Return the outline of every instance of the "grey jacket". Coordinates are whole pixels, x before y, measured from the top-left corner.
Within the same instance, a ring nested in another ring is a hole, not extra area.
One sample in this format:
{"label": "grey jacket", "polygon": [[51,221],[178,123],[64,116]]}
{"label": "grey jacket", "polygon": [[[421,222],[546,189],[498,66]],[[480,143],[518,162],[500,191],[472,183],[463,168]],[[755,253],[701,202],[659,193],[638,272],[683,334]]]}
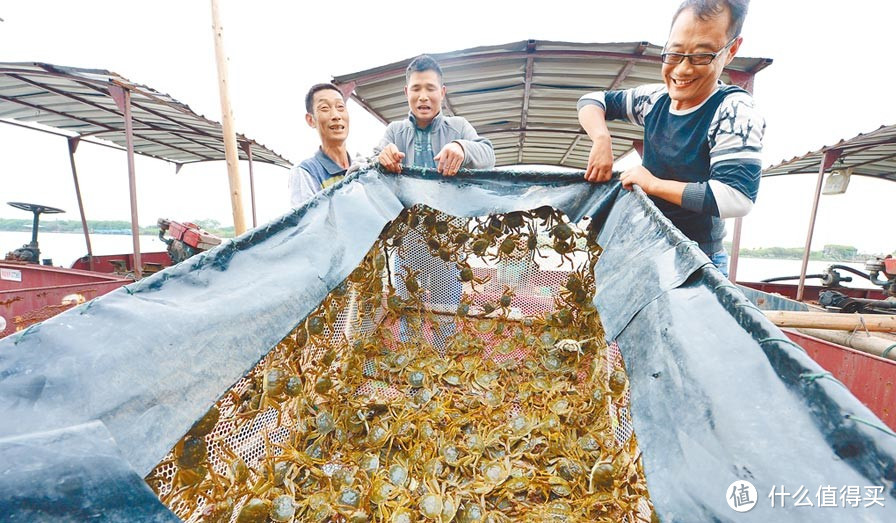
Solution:
{"label": "grey jacket", "polygon": [[[495,167],[495,156],[492,144],[488,139],[479,136],[469,122],[461,116],[444,117],[441,112],[431,122],[431,142],[433,153],[437,155],[445,145],[451,142],[457,142],[464,150],[465,155],[462,167],[470,169],[489,169]],[[414,166],[414,157],[415,119],[413,114],[409,114],[409,118],[390,123],[381,142],[374,150],[374,154],[378,155],[388,144],[394,143],[401,152],[405,154],[402,165]]]}

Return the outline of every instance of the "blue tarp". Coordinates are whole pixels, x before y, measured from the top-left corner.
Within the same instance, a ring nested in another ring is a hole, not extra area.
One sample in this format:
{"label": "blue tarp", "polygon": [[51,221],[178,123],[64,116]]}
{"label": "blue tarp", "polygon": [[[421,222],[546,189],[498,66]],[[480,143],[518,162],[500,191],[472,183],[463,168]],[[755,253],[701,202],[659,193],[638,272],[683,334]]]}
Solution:
{"label": "blue tarp", "polygon": [[[598,241],[605,249],[595,270],[597,306],[608,336],[617,340],[630,376],[632,417],[655,510],[662,521],[896,521],[896,440],[873,414],[791,342],[721,276],[695,244],[682,236],[640,191],[623,191],[617,181],[596,185],[583,182],[580,174],[489,172],[466,172],[452,179],[417,169],[396,177],[368,169],[356,173],[278,219],[178,265],[92,301],[0,341],[0,515],[18,521],[53,519],[122,521],[175,519],[141,480],[229,387],[244,375],[358,265],[385,225],[404,208],[420,203],[462,218],[549,206],[564,211],[573,222],[589,216],[602,226]],[[768,493],[779,486],[792,493],[802,486],[812,502],[823,487],[882,487],[883,507],[832,508],[771,505]],[[730,483],[747,479],[757,488],[759,499],[751,512],[735,513],[726,502]],[[73,477],[84,478],[79,488],[71,488]]]}

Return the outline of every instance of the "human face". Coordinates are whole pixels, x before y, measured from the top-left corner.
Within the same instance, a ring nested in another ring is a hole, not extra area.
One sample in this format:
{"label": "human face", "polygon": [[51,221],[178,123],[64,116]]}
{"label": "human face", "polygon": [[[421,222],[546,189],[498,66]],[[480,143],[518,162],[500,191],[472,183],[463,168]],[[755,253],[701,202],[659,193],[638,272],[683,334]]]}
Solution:
{"label": "human face", "polygon": [[679,14],[671,29],[665,52],[684,53],[719,53],[711,63],[704,65],[693,65],[689,59],[685,59],[679,64],[662,64],[662,75],[672,101],[672,109],[685,110],[698,106],[711,96],[724,69],[733,59],[741,41],[740,36],[726,47],[731,38],[727,35],[729,16],[727,11],[707,20],[700,20],[691,9],[687,9]]}
{"label": "human face", "polygon": [[306,122],[313,128],[317,129],[322,143],[326,145],[336,145],[344,143],[347,138],[349,130],[349,115],[341,93],[331,89],[325,89],[314,93],[312,107],[313,114],[306,114]]}
{"label": "human face", "polygon": [[428,70],[427,71],[411,72],[405,91],[410,109],[416,119],[418,127],[423,128],[429,125],[441,109],[441,104],[447,90],[442,84],[436,71]]}

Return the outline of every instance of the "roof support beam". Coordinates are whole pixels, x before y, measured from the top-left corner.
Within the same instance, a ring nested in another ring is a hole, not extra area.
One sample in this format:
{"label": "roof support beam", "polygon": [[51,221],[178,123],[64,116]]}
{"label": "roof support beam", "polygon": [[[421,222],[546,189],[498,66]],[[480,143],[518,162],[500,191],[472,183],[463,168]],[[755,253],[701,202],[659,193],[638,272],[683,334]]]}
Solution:
{"label": "roof support beam", "polygon": [[881,162],[889,160],[896,158],[896,153],[886,156],[873,158],[863,162],[848,165],[849,168],[853,168],[875,163]]}
{"label": "roof support beam", "polygon": [[136,279],[142,278],[142,262],[139,241],[139,226],[137,208],[136,185],[133,136],[130,101],[130,91],[114,85],[110,87],[109,93],[124,116],[125,131],[127,146],[127,155],[131,217],[131,230],[132,234],[134,262],[132,267]]}
{"label": "roof support beam", "polygon": [[[622,60],[631,60],[637,63],[648,63],[655,64],[662,63],[659,55],[638,55],[634,53],[613,52],[609,51],[567,50],[559,50],[545,49],[535,51],[535,57],[547,57],[554,56],[566,58],[610,58]],[[528,54],[525,50],[517,52],[500,52],[484,53],[471,56],[454,56],[442,58],[436,57],[443,68],[456,64],[462,64],[467,65],[476,63],[492,61],[496,59],[503,60],[521,59],[528,58]],[[356,74],[343,76],[346,81],[355,81],[359,86],[375,81],[390,78],[396,75],[403,74],[408,63],[407,61],[402,61],[389,68],[382,69],[378,68],[365,71]],[[772,63],[772,59],[765,59],[751,70],[752,75]],[[730,73],[732,69],[725,68],[725,71]]]}
{"label": "roof support beam", "polygon": [[527,55],[524,82],[523,102],[520,120],[520,134],[519,138],[517,163],[522,163],[528,117],[528,113],[530,101],[532,80],[534,65],[534,55],[536,44],[536,40],[528,40],[526,50]]}
{"label": "roof support beam", "polygon": [[[0,95],[0,100],[4,100],[28,107],[38,111],[53,114],[73,120],[82,122],[89,125],[105,129],[106,131],[91,133],[85,135],[94,135],[105,134],[106,132],[117,133],[121,133],[122,129],[110,126],[105,124],[51,109],[24,101],[20,99],[9,97],[4,95]],[[213,159],[198,153],[160,142],[144,136],[135,134],[134,136],[141,139],[161,146],[179,150],[182,152],[207,160]],[[161,131],[163,129],[155,129]]]}
{"label": "roof support beam", "polygon": [[246,153],[248,160],[250,187],[250,194],[252,217],[252,224],[253,228],[257,227],[256,200],[253,166],[253,159],[251,143],[247,142],[240,142],[239,145]]}
{"label": "roof support beam", "polygon": [[94,262],[88,227],[79,182],[74,155],[78,146],[80,141],[80,137],[71,137],[67,139],[71,171],[73,176],[75,192],[81,219],[82,227],[85,238],[89,268],[92,272],[94,269]]}
{"label": "roof support beam", "polygon": [[[628,60],[617,75],[616,77],[607,90],[613,90],[618,89],[621,84],[627,77],[635,65],[635,60]],[[650,43],[642,40],[633,54],[638,55],[643,55]]]}
{"label": "roof support beam", "polygon": [[840,157],[842,151],[837,149],[833,149],[825,152],[819,167],[816,189],[811,212],[808,232],[804,250],[798,287],[796,297],[797,301],[802,301],[804,292],[806,274],[809,258],[816,217],[823,184],[824,174],[833,164],[836,159]]}
{"label": "roof support beam", "polygon": [[344,84],[335,84],[339,90],[344,100],[348,100],[351,96],[356,86],[356,82],[351,82]]}
{"label": "roof support beam", "polygon": [[[132,108],[138,109],[170,122],[176,125],[190,130],[202,136],[208,136],[208,132],[178,121],[170,117],[159,112],[136,103],[132,100],[131,104]],[[224,153],[223,148],[217,148],[210,144],[203,143],[195,140],[179,132],[166,129],[162,129],[152,124],[143,121],[139,119],[132,120],[150,129],[159,131],[163,131],[183,139],[191,142],[204,148],[208,148],[220,153]],[[121,116],[107,108],[76,96],[63,92],[57,91],[49,87],[39,83],[32,83],[37,87],[46,89],[50,91],[86,104],[114,115]],[[86,82],[79,81],[78,83],[94,90],[103,95],[109,95],[110,92]],[[118,84],[111,84],[123,89],[130,90],[125,86],[121,86]]]}
{"label": "roof support beam", "polygon": [[391,123],[371,106],[362,98],[355,93],[352,93],[350,98],[360,105],[372,115],[379,121],[385,125]]}
{"label": "roof support beam", "polygon": [[456,110],[455,110],[453,105],[450,100],[448,95],[446,93],[446,95],[443,99],[443,101],[445,108],[449,112],[448,116],[456,116],[457,114]]}
{"label": "roof support beam", "polygon": [[573,140],[570,145],[561,158],[559,164],[563,166],[571,153],[581,140],[584,134],[578,134]]}

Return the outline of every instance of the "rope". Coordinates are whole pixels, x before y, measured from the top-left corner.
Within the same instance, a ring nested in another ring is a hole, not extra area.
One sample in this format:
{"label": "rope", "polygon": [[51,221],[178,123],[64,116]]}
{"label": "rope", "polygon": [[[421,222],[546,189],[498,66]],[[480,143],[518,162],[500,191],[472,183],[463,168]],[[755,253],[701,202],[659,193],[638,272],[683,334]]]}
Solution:
{"label": "rope", "polygon": [[735,306],[741,308],[748,308],[764,314],[764,311],[754,304],[751,302],[747,301],[745,302],[736,304]]}
{"label": "rope", "polygon": [[785,338],[766,338],[758,341],[758,343],[761,345],[767,342],[779,342],[787,344],[793,346],[806,354],[806,350],[802,347],[790,340]]}
{"label": "rope", "polygon": [[[499,178],[514,180],[525,180],[530,179],[534,181],[545,182],[559,181],[589,183],[584,179],[585,170],[558,172],[548,172],[536,170],[512,170],[478,169],[473,170],[464,168],[458,171],[455,177],[460,178],[474,178],[478,177]],[[428,168],[412,166],[402,166],[401,175],[409,175],[427,178],[441,178],[443,175],[433,168]],[[387,171],[377,163],[370,166],[385,174],[394,174]],[[611,181],[617,181],[620,173],[615,173]]]}
{"label": "rope", "polygon": [[895,433],[887,427],[880,424],[863,419],[855,416],[851,414],[846,414],[845,418],[877,429],[891,436],[896,437],[896,433]]}
{"label": "rope", "polygon": [[885,349],[884,350],[881,355],[883,358],[887,358],[890,352],[895,348],[896,348],[896,343],[893,344]]}
{"label": "rope", "polygon": [[14,345],[18,345],[22,341],[32,332],[32,330],[36,328],[39,323],[35,323],[30,325],[18,336],[14,342]]}
{"label": "rope", "polygon": [[848,389],[843,383],[838,380],[829,372],[825,372],[815,373],[804,373],[800,374],[800,378],[810,383],[813,383],[819,379],[825,378],[833,381],[841,386],[845,389]]}

